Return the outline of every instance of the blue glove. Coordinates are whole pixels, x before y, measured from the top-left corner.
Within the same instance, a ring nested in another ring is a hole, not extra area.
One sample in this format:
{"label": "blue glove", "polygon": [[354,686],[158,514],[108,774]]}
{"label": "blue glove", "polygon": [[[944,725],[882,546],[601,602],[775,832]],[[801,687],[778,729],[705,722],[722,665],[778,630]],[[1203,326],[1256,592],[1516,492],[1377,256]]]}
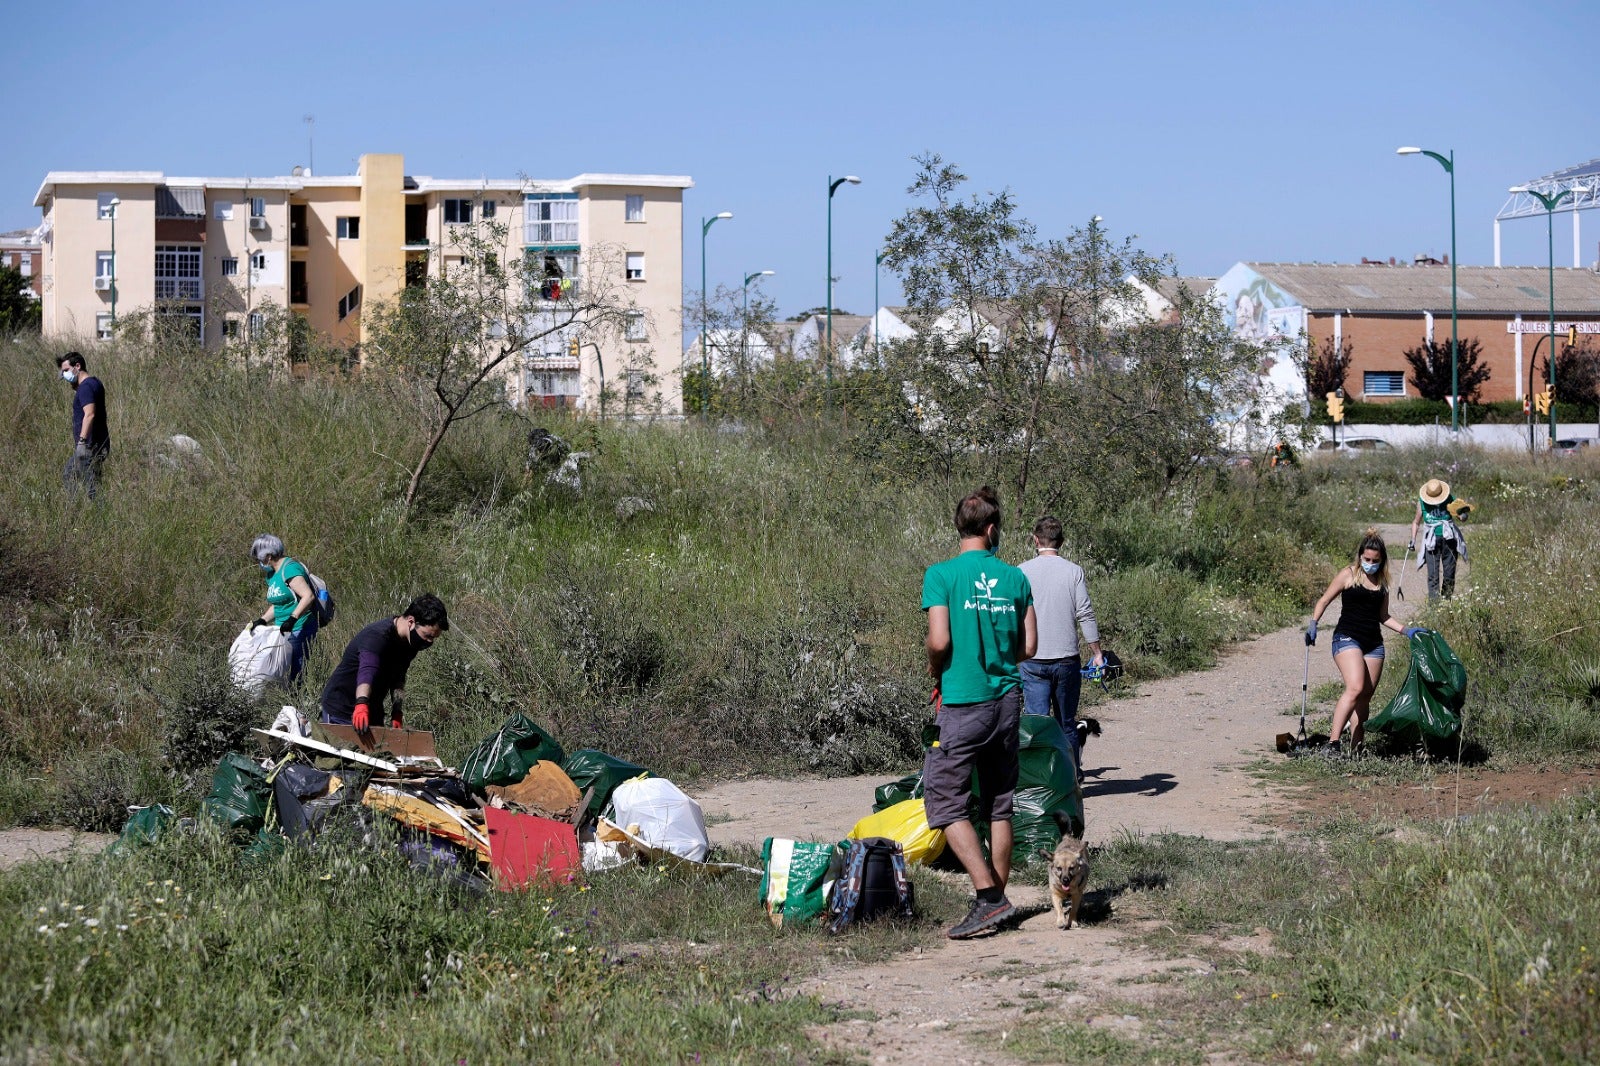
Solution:
{"label": "blue glove", "polygon": [[1318,626],[1318,621],[1314,618],[1310,620],[1305,632],[1305,644],[1309,647],[1315,645],[1317,636]]}
{"label": "blue glove", "polygon": [[1408,639],[1420,633],[1428,632],[1426,627],[1415,626],[1405,627],[1403,635]]}

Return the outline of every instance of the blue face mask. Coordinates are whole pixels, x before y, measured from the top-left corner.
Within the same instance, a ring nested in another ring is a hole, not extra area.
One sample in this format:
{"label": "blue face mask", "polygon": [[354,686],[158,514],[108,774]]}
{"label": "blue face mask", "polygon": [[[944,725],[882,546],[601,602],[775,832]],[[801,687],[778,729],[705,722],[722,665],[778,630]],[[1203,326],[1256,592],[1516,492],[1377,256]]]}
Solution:
{"label": "blue face mask", "polygon": [[1368,575],[1374,575],[1379,571],[1381,564],[1376,562],[1361,561],[1362,570]]}
{"label": "blue face mask", "polygon": [[271,563],[259,562],[258,565],[264,573],[270,574],[275,570]]}
{"label": "blue face mask", "polygon": [[73,383],[75,379],[75,374],[73,370],[69,369],[63,369],[61,372],[61,376],[63,380],[69,383]]}

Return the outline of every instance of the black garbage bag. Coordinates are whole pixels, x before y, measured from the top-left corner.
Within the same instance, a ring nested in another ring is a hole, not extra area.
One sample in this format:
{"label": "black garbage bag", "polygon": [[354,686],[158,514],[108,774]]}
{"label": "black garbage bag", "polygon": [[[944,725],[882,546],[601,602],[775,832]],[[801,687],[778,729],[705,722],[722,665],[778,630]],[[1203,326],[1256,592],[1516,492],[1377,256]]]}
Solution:
{"label": "black garbage bag", "polygon": [[1460,713],[1466,698],[1467,674],[1459,659],[1440,634],[1433,630],[1423,629],[1410,636],[1411,665],[1399,691],[1381,711],[1369,719],[1366,729],[1380,732],[1407,747],[1455,741],[1461,729]]}
{"label": "black garbage bag", "polygon": [[547,760],[560,764],[565,760],[565,754],[560,744],[524,714],[518,712],[511,715],[495,734],[482,741],[467,757],[460,769],[461,778],[472,791],[479,792],[492,785],[507,786],[521,781],[536,762]]}
{"label": "black garbage bag", "polygon": [[582,793],[593,785],[594,790],[586,807],[586,817],[595,818],[602,812],[616,787],[625,781],[641,776],[652,776],[648,769],[593,749],[585,749],[575,752],[562,763],[562,769]]}

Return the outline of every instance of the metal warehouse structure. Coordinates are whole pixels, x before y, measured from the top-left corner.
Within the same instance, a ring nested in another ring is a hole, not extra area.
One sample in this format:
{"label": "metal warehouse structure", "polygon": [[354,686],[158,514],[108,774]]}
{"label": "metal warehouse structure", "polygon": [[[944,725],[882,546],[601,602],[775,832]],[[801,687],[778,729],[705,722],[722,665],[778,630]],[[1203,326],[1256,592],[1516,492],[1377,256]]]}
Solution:
{"label": "metal warehouse structure", "polygon": [[1583,267],[1582,257],[1579,212],[1600,207],[1600,157],[1524,183],[1516,187],[1519,191],[1513,192],[1494,219],[1494,266],[1501,266],[1501,222],[1546,214],[1546,208],[1530,193],[1537,192],[1551,198],[1564,192],[1569,194],[1554,210],[1572,214],[1573,268]]}

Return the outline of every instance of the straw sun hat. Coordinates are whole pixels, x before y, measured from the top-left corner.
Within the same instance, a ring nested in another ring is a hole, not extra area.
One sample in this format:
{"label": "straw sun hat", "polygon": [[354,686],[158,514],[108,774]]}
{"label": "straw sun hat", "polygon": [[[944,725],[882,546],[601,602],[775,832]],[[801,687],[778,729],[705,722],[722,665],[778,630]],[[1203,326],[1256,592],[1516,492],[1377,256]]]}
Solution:
{"label": "straw sun hat", "polygon": [[1438,479],[1430,479],[1421,486],[1420,495],[1423,502],[1429,505],[1437,505],[1442,503],[1449,497],[1451,490],[1448,483]]}

